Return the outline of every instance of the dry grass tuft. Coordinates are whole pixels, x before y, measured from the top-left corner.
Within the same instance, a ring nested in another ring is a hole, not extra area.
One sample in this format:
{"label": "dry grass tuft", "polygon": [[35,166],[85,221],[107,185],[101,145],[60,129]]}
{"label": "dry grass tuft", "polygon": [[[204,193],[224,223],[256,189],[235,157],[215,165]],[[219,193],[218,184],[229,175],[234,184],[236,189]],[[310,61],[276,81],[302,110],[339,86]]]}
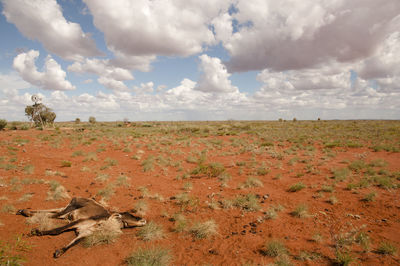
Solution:
{"label": "dry grass tuft", "polygon": [[121,229],[120,228],[120,223],[114,219],[108,219],[100,224],[93,233],[93,234],[89,236],[84,239],[83,244],[85,247],[89,247],[102,244],[108,244],[114,242],[116,238],[118,238],[122,233]]}
{"label": "dry grass tuft", "polygon": [[195,223],[190,229],[190,232],[195,238],[200,239],[207,238],[213,235],[217,234],[217,230],[218,226],[215,222],[214,220],[207,220],[209,221],[201,222],[203,223],[199,222]]}
{"label": "dry grass tuft", "polygon": [[50,214],[46,213],[37,213],[32,216],[26,219],[27,224],[39,224],[38,229],[42,231],[52,229],[56,227],[56,223],[55,225],[54,221],[55,220],[50,218]]}

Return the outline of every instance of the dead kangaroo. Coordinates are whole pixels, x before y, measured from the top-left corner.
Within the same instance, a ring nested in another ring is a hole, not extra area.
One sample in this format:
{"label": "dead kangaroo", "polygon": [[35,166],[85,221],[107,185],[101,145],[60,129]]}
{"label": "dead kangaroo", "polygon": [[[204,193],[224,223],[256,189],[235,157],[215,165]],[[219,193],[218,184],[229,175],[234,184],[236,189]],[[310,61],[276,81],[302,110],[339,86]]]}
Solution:
{"label": "dead kangaroo", "polygon": [[45,231],[41,231],[36,228],[31,231],[30,235],[42,236],[45,235],[57,235],[67,231],[73,230],[76,234],[76,238],[72,240],[69,244],[62,248],[57,250],[53,254],[54,258],[57,258],[64,254],[67,250],[78,243],[86,237],[94,233],[101,223],[112,218],[119,223],[121,228],[128,228],[142,226],[146,224],[146,220],[140,217],[135,216],[130,212],[112,213],[99,203],[92,199],[84,198],[73,198],[69,204],[66,207],[62,208],[46,210],[38,210],[22,209],[17,211],[17,215],[22,215],[26,217],[30,217],[37,213],[46,213],[50,215],[50,218],[58,219],[62,219],[70,221],[67,225]]}

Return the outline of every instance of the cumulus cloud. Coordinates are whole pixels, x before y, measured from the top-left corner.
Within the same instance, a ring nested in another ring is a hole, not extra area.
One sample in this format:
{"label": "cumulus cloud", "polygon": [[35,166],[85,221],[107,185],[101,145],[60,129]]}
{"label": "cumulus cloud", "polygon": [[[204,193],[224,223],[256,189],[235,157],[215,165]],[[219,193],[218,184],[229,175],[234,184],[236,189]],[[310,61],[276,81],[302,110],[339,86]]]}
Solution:
{"label": "cumulus cloud", "polygon": [[103,54],[96,48],[95,42],[90,37],[90,35],[83,32],[79,24],[68,21],[64,18],[61,8],[55,0],[42,1],[40,0],[11,0],[13,1],[2,0],[3,6],[3,13],[9,22],[14,24],[23,35],[33,40],[37,40],[42,43],[47,50],[58,55],[64,59],[73,60],[80,60],[86,56],[95,56]]}
{"label": "cumulus cloud", "polygon": [[4,74],[0,73],[0,89],[4,91],[2,92],[12,91],[16,91],[22,89],[26,89],[30,87],[31,85],[25,81],[21,79],[19,75],[15,72],[13,72],[8,74]]}
{"label": "cumulus cloud", "polygon": [[130,70],[114,66],[109,59],[88,59],[86,58],[84,62],[74,62],[72,65],[68,66],[68,71],[74,72],[82,74],[86,73],[90,73],[98,75],[99,77],[97,81],[101,84],[110,89],[115,90],[128,90],[128,88],[123,81],[129,80],[133,80],[134,78]]}
{"label": "cumulus cloud", "polygon": [[126,0],[108,1],[84,0],[93,16],[95,26],[103,32],[108,48],[122,57],[127,56],[152,56],[157,55],[180,56],[189,56],[203,51],[203,45],[211,45],[215,43],[215,38],[213,33],[209,26],[212,19],[218,16],[221,11],[229,9],[230,1],[212,0],[200,1],[192,0],[188,1],[146,0],[134,1]]}
{"label": "cumulus cloud", "polygon": [[237,92],[238,88],[232,85],[229,79],[230,75],[225,67],[222,63],[220,59],[215,57],[211,57],[205,54],[199,56],[200,61],[201,59],[200,66],[200,70],[202,73],[197,84],[196,89],[205,92],[225,93],[228,92]]}
{"label": "cumulus cloud", "polygon": [[22,53],[18,55],[14,58],[13,65],[14,69],[17,70],[23,79],[33,85],[45,90],[73,90],[77,88],[70,83],[70,82],[66,80],[66,72],[62,70],[61,66],[50,56],[47,56],[45,60],[44,71],[39,73],[35,64],[36,59],[39,55],[39,51],[31,50],[26,53]]}
{"label": "cumulus cloud", "polygon": [[68,71],[84,74],[82,73],[91,73],[121,81],[124,80],[133,80],[134,78],[131,72],[126,69],[113,66],[108,59],[90,59],[86,58],[84,62],[76,62],[69,66],[68,67]]}
{"label": "cumulus cloud", "polygon": [[236,31],[223,45],[232,56],[227,68],[236,71],[261,70],[267,68],[274,71],[281,71],[315,67],[328,61],[334,60],[338,62],[349,62],[363,59],[373,54],[382,42],[393,29],[393,24],[400,11],[400,2],[396,0],[379,1],[371,0],[358,0],[350,1],[337,0],[333,1],[321,0],[289,1],[257,0],[253,1],[239,0],[236,5],[237,13],[231,15],[238,24]]}
{"label": "cumulus cloud", "polygon": [[146,94],[153,93],[154,91],[154,83],[152,82],[148,82],[146,83],[142,83],[141,82],[140,87],[134,86],[134,92],[137,94]]}
{"label": "cumulus cloud", "polygon": [[124,91],[128,90],[128,87],[122,81],[111,78],[105,76],[97,79],[98,82],[104,86],[110,89],[118,91]]}

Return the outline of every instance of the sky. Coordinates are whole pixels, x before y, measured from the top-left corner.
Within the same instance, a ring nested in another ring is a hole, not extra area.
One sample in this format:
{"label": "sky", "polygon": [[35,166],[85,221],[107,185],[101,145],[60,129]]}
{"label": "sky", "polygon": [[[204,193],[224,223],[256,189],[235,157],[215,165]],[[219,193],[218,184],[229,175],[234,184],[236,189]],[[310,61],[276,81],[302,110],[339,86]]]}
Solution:
{"label": "sky", "polygon": [[52,108],[57,115],[56,121],[70,121],[79,118],[84,122],[92,115],[99,121],[122,121],[239,120],[271,120],[296,118],[300,120],[331,119],[400,119],[400,0],[394,0],[201,0],[116,0],[110,1],[86,0],[0,0],[0,119],[26,121],[24,107],[32,104],[31,97],[35,93],[47,107]]}

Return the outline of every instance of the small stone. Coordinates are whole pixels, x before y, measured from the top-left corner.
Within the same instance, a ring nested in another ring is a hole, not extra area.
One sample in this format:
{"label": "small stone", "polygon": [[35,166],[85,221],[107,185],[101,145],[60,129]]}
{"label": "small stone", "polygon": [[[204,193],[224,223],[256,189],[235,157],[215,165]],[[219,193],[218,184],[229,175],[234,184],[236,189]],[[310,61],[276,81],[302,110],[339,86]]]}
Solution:
{"label": "small stone", "polygon": [[263,199],[268,199],[269,198],[269,194],[265,194],[264,196],[263,194]]}

